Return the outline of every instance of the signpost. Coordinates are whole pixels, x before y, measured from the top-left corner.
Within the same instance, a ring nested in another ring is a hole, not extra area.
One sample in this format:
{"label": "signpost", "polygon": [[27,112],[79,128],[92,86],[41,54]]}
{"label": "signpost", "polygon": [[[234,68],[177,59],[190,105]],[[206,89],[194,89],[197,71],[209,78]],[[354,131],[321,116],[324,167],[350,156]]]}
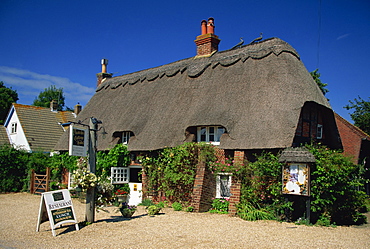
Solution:
{"label": "signpost", "polygon": [[87,156],[87,150],[89,141],[88,137],[89,135],[88,131],[88,127],[77,127],[73,125],[70,126],[69,148],[69,155],[71,155],[85,157]]}
{"label": "signpost", "polygon": [[36,232],[38,232],[40,228],[40,224],[48,220],[49,220],[52,231],[53,236],[56,236],[55,229],[65,223],[75,223],[76,230],[80,230],[79,229],[78,223],[75,215],[73,206],[69,191],[69,190],[65,189],[61,190],[46,192],[42,193]]}

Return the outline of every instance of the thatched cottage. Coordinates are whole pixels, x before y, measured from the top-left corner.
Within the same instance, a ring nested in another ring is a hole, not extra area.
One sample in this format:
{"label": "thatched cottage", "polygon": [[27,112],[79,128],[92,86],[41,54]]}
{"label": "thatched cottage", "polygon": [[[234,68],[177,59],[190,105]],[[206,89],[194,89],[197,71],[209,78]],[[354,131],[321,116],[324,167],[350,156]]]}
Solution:
{"label": "thatched cottage", "polygon": [[[214,31],[214,20],[201,21],[201,35],[196,37],[197,55],[165,65],[121,76],[114,77],[106,72],[106,60],[102,64],[102,72],[98,74],[98,82],[95,94],[78,116],[79,121],[93,116],[102,121],[106,135],[104,139],[100,134],[98,141],[98,150],[106,150],[118,143],[127,143],[129,151],[136,152],[152,151],[179,145],[185,142],[197,142],[202,141],[214,143],[221,149],[233,154],[235,158],[250,158],[253,153],[264,150],[271,150],[275,151],[315,140],[334,148],[342,148],[332,109],[317,85],[303,64],[297,51],[284,41],[278,38],[265,39],[224,51],[218,51],[219,38]],[[198,211],[205,210],[208,201],[201,198],[200,202],[194,204]],[[61,141],[56,148],[66,150],[67,142]],[[233,201],[237,201],[238,193],[232,193]],[[214,190],[210,195],[216,195]]]}

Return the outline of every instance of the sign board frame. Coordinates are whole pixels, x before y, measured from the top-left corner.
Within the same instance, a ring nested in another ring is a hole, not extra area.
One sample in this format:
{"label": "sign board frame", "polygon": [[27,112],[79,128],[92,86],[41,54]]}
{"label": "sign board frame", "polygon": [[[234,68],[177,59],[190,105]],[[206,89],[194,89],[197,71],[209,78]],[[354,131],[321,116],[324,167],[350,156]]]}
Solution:
{"label": "sign board frame", "polygon": [[69,155],[84,157],[86,157],[88,148],[89,140],[88,142],[89,136],[89,131],[88,127],[77,127],[72,124],[71,123],[69,130],[70,130],[69,137]]}
{"label": "sign board frame", "polygon": [[52,230],[52,235],[56,237],[55,228],[59,227],[63,224],[68,223],[75,223],[76,230],[79,230],[77,219],[75,214],[70,194],[68,189],[62,189],[64,190],[59,190],[47,192],[42,193],[39,212],[37,225],[36,232],[38,232],[40,228],[40,224],[48,220],[50,221],[50,225]]}
{"label": "sign board frame", "polygon": [[297,195],[306,196],[310,196],[310,163],[288,163],[283,166],[282,179],[282,190],[283,194]]}

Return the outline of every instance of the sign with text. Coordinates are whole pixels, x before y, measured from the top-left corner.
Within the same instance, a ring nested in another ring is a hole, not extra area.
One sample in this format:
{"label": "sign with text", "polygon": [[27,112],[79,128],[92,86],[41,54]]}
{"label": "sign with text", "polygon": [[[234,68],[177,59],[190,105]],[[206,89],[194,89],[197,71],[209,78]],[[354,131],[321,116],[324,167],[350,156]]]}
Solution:
{"label": "sign with text", "polygon": [[76,127],[72,124],[69,129],[70,129],[69,144],[69,155],[80,156],[85,157],[87,156],[88,142],[88,131],[89,131],[87,127]]}
{"label": "sign with text", "polygon": [[75,223],[76,230],[79,230],[77,220],[75,217],[72,201],[70,195],[69,190],[65,189],[61,190],[46,192],[42,193],[39,213],[37,226],[36,231],[39,232],[40,224],[48,220],[49,220],[52,231],[53,236],[56,236],[55,229],[65,223]]}

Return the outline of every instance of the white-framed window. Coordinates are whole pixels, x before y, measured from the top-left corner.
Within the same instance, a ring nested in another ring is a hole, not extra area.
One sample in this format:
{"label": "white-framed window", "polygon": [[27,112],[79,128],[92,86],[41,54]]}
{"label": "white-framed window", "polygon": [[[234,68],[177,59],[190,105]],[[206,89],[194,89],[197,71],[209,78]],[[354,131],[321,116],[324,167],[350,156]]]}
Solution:
{"label": "white-framed window", "polygon": [[323,135],[323,125],[319,124],[317,126],[317,139],[322,139]]}
{"label": "white-framed window", "polygon": [[134,135],[133,132],[129,131],[124,131],[122,134],[122,142],[123,144],[127,144],[129,141],[130,137]]}
{"label": "white-framed window", "polygon": [[199,126],[201,127],[197,127],[197,141],[200,142],[209,142],[217,145],[218,143],[219,145],[221,135],[224,133],[225,133],[225,128],[221,126]]}
{"label": "white-framed window", "polygon": [[219,173],[216,178],[216,198],[227,198],[231,196],[231,181],[232,175],[229,173]]}
{"label": "white-framed window", "polygon": [[130,172],[128,167],[111,167],[111,180],[112,184],[117,184],[128,183],[130,178]]}
{"label": "white-framed window", "polygon": [[11,123],[11,134],[13,134],[17,133],[17,123],[15,122],[13,123]]}

